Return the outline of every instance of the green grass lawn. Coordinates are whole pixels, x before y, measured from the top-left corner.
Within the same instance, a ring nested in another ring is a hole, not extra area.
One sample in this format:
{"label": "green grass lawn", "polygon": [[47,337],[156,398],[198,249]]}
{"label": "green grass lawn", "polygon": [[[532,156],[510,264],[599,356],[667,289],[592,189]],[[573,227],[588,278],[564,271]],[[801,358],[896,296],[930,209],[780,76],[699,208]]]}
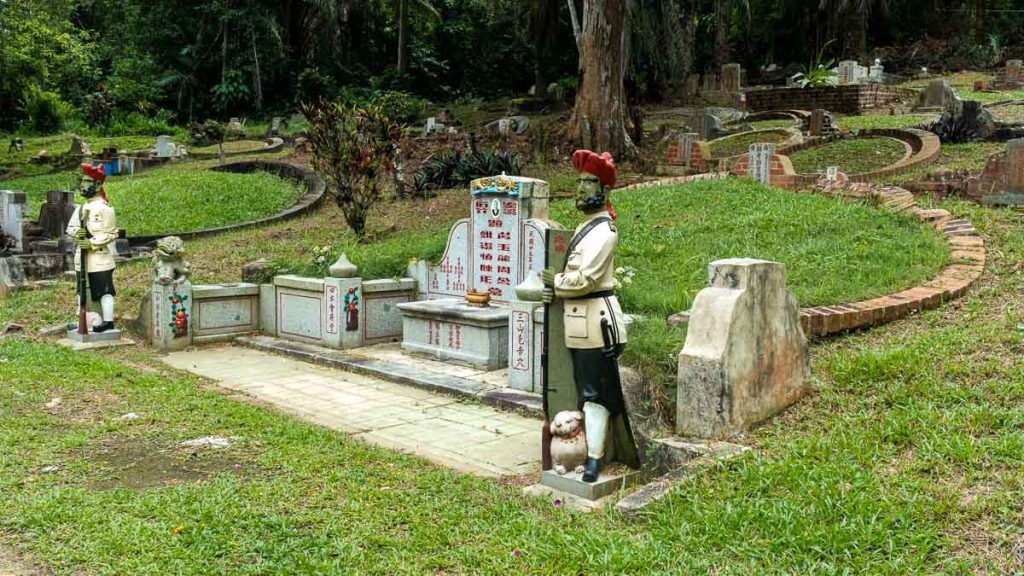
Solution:
{"label": "green grass lawn", "polygon": [[791,119],[775,119],[773,120],[763,120],[755,121],[750,123],[754,130],[764,130],[782,128],[787,128],[798,127],[800,123]]}
{"label": "green grass lawn", "polygon": [[[735,257],[753,257],[785,263],[788,284],[802,306],[815,306],[874,297],[911,287],[933,276],[947,261],[945,241],[929,228],[915,221],[860,204],[846,203],[819,196],[764,187],[744,179],[734,178],[613,194],[613,201],[620,217],[618,222],[620,241],[616,264],[636,269],[635,283],[623,287],[623,297],[627,310],[662,315],[688,309],[695,294],[707,285],[707,264],[713,260]],[[579,217],[572,205],[564,201],[553,205],[552,218],[570,227]],[[900,245],[900,251],[886,248]]]}
{"label": "green grass lawn", "polygon": [[999,142],[970,142],[957,144],[942,144],[940,156],[930,165],[914,169],[900,174],[879,179],[885,182],[905,182],[919,179],[927,174],[942,169],[979,171],[983,169],[988,158],[995,153],[1005,151],[1007,144]]}
{"label": "green grass lawn", "polygon": [[762,142],[773,143],[782,142],[790,138],[790,134],[782,130],[775,130],[770,132],[745,133],[734,136],[720,138],[709,142],[709,153],[712,158],[725,158],[747,153],[751,144]]}
{"label": "green grass lawn", "polygon": [[[1013,551],[1024,532],[1020,503],[1024,497],[1024,369],[1023,303],[1006,295],[1024,292],[1024,278],[1014,268],[1024,257],[1024,225],[1014,213],[948,202],[942,206],[972,219],[989,241],[992,260],[986,280],[962,302],[865,332],[829,340],[813,347],[814,394],[739,441],[754,448],[752,455],[695,473],[636,521],[623,520],[613,510],[582,515],[522,494],[518,486],[460,475],[211,391],[200,379],[167,370],[146,350],[77,354],[33,340],[0,339],[0,507],[0,531],[9,544],[23,545],[57,574],[454,573],[807,574],[997,574],[1020,569]],[[179,441],[209,434],[238,436],[233,448],[194,455],[174,447]],[[52,290],[16,294],[13,309],[53,307]],[[116,419],[129,411],[143,415],[133,423]],[[63,398],[60,407],[44,408],[53,397]]]}
{"label": "green grass lawn", "polygon": [[[22,137],[25,147],[24,152],[9,150],[10,136],[0,137],[0,165],[14,165],[22,163],[37,155],[40,150],[47,150],[51,155],[67,153],[70,149],[72,139],[70,134],[39,137]],[[82,136],[83,140],[89,145],[94,154],[98,154],[106,147],[116,147],[120,150],[126,150],[130,151],[155,147],[156,137],[152,136],[120,136],[116,137]]]}
{"label": "green grass lawn", "polygon": [[[303,186],[263,172],[248,174],[219,173],[201,169],[195,165],[179,165],[143,172],[138,175],[111,177],[105,186],[109,200],[117,212],[118,225],[132,235],[152,235],[167,232],[182,232],[248,221],[273,214],[292,205],[306,190]],[[74,171],[10,180],[2,183],[3,187],[27,192],[30,217],[36,217],[47,190],[76,189],[79,176]]]}
{"label": "green grass lawn", "polygon": [[821,172],[830,166],[838,166],[841,172],[852,175],[878,170],[897,162],[905,156],[906,148],[902,142],[890,138],[880,137],[845,139],[828,144],[798,151],[789,155],[796,173],[803,174]]}
{"label": "green grass lawn", "polygon": [[[251,152],[263,149],[267,146],[266,142],[259,140],[240,140],[224,142],[223,147],[225,153],[242,153]],[[188,148],[188,152],[207,154],[213,153],[214,154],[218,153],[219,149],[218,145],[211,145],[209,146]]]}
{"label": "green grass lawn", "polygon": [[905,115],[874,115],[846,116],[836,119],[839,128],[845,131],[860,129],[905,128],[912,128],[927,122],[932,122],[938,118],[938,114],[907,114]]}

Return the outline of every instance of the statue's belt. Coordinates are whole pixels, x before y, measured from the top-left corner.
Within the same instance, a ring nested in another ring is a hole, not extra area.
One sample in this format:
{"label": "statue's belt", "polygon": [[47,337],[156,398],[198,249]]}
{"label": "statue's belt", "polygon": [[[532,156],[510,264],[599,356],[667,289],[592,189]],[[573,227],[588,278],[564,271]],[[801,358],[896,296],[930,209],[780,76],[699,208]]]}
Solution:
{"label": "statue's belt", "polygon": [[614,290],[603,290],[599,291],[591,292],[578,298],[573,298],[573,300],[592,299],[601,299],[611,297],[615,297],[615,293]]}

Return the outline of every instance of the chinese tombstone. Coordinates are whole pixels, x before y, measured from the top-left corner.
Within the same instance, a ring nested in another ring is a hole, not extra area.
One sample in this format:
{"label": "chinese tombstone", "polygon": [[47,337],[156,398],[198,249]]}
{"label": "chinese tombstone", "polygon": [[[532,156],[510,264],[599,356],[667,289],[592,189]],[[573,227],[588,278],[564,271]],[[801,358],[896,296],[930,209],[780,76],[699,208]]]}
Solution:
{"label": "chinese tombstone", "polygon": [[23,220],[26,208],[26,193],[7,190],[0,190],[0,231],[12,237],[14,244],[12,248],[13,252],[20,252],[24,250]]}
{"label": "chinese tombstone", "polygon": [[[471,183],[470,217],[459,221],[451,229],[445,254],[438,265],[426,267],[420,275],[425,300],[398,305],[403,317],[403,349],[488,369],[504,368],[509,363],[509,305],[518,300],[514,289],[530,274],[538,274],[544,267],[544,234],[547,229],[548,185],[543,181],[512,176],[497,176],[478,179]],[[489,296],[490,305],[483,307],[468,306],[466,297]],[[519,324],[525,329],[534,330],[532,321]],[[520,363],[533,361],[520,358]]]}

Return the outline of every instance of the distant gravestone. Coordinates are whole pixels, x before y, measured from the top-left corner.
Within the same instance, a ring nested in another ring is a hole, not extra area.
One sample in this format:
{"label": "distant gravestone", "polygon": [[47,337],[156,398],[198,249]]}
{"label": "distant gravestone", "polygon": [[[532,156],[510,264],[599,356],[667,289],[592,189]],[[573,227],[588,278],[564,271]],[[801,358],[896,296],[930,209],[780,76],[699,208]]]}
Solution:
{"label": "distant gravestone", "polygon": [[14,238],[13,251],[21,253],[24,249],[23,223],[26,207],[26,193],[7,190],[0,190],[0,230]]}
{"label": "distant gravestone", "polygon": [[873,82],[879,83],[883,82],[884,78],[884,68],[881,64],[881,62],[879,59],[875,59],[874,64],[870,67],[869,72],[869,79]]}
{"label": "distant gravestone", "polygon": [[279,136],[281,132],[283,117],[272,117],[269,133],[270,136]]}
{"label": "distant gravestone", "polygon": [[833,182],[838,180],[839,171],[837,166],[830,166],[826,168],[826,180]]}
{"label": "distant gravestone", "polygon": [[748,164],[747,175],[756,181],[765,184],[770,184],[771,166],[771,159],[775,151],[775,144],[771,143],[755,143],[750,145],[748,155]]}
{"label": "distant gravestone", "polygon": [[721,75],[721,83],[722,91],[729,93],[739,92],[741,88],[741,78],[742,70],[740,64],[734,63],[730,63],[722,66]]}
{"label": "distant gravestone", "polygon": [[708,141],[715,139],[724,131],[721,120],[706,109],[698,109],[694,118],[694,131],[699,135],[701,140]]}
{"label": "distant gravestone", "polygon": [[858,61],[850,60],[839,62],[837,69],[839,84],[844,85],[853,84],[857,83],[857,69],[859,66]]}
{"label": "distant gravestone", "polygon": [[1024,62],[1018,59],[1016,60],[1008,60],[1006,63],[1006,75],[1008,80],[1018,82],[1022,81],[1022,71],[1024,71]]}
{"label": "distant gravestone", "polygon": [[781,263],[742,258],[714,261],[709,267],[709,287],[698,293],[692,305],[685,344],[678,358],[676,432],[684,436],[702,438],[724,438],[743,431],[777,413],[797,401],[806,390],[806,382],[810,375],[808,345],[800,324],[800,311],[796,299],[786,288],[785,269]]}
{"label": "distant gravestone", "polygon": [[156,146],[156,154],[158,158],[169,158],[173,156],[175,152],[175,147],[172,136],[167,135],[161,135],[157,137]]}
{"label": "distant gravestone", "polygon": [[813,109],[809,121],[808,135],[814,137],[821,137],[835,132],[831,116],[826,110],[822,109]]}
{"label": "distant gravestone", "polygon": [[91,156],[92,154],[91,150],[87,143],[84,140],[77,136],[72,137],[71,147],[68,154],[73,157],[78,157]]}
{"label": "distant gravestone", "polygon": [[60,238],[64,233],[75,209],[75,193],[71,191],[49,191],[46,195],[46,202],[41,205],[38,222],[43,231],[45,238]]}
{"label": "distant gravestone", "polygon": [[1006,158],[1007,162],[1006,187],[1007,191],[1019,193],[1024,191],[1024,139],[1015,139],[1007,142]]}
{"label": "distant gravestone", "polygon": [[682,133],[677,136],[677,163],[678,163],[684,166],[689,166],[691,161],[693,144],[697,134],[688,132],[686,133]]}

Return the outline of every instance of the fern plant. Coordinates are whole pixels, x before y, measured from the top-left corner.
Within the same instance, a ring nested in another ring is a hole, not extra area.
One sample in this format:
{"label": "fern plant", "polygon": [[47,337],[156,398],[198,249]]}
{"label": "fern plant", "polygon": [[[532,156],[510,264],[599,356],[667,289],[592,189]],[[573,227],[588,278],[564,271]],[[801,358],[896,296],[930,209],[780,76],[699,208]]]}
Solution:
{"label": "fern plant", "polygon": [[835,86],[838,84],[838,76],[832,69],[835,64],[833,59],[824,60],[824,55],[826,48],[834,41],[829,39],[821,48],[809,64],[805,70],[797,74],[794,79],[797,85],[801,88]]}

